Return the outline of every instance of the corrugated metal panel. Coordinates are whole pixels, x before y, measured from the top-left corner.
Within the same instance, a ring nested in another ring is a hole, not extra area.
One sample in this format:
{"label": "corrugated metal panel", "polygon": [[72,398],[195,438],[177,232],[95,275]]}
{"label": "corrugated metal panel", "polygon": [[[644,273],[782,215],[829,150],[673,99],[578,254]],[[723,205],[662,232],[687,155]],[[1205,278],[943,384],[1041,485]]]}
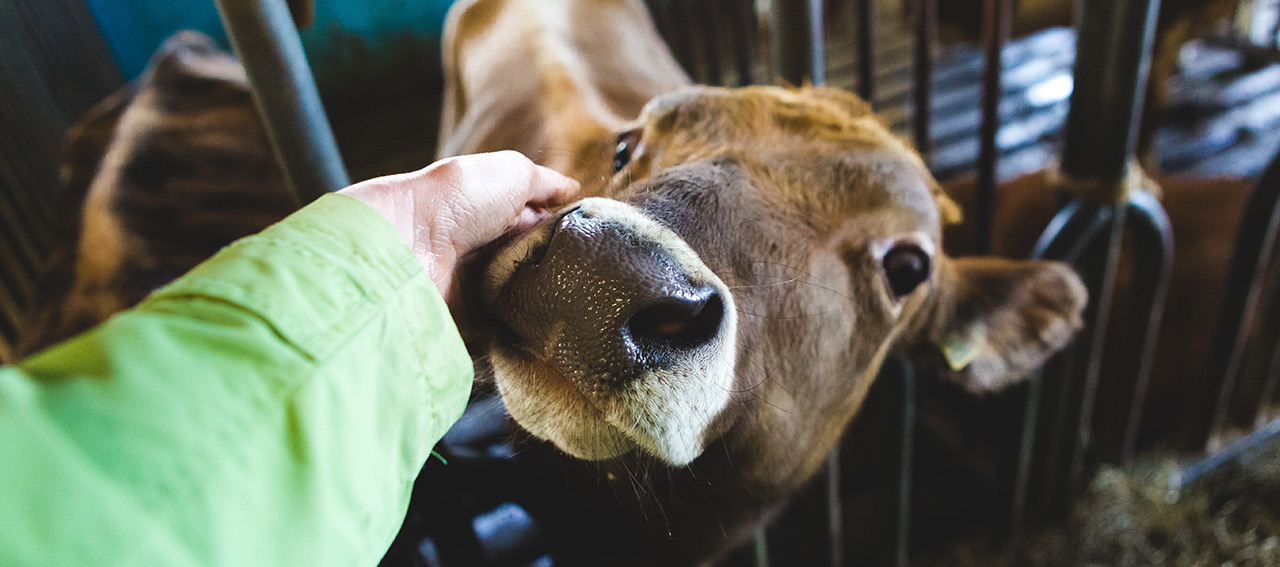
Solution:
{"label": "corrugated metal panel", "polygon": [[33,290],[43,260],[53,244],[51,236],[60,206],[57,173],[63,134],[76,117],[122,84],[121,77],[84,3],[80,0],[0,0],[0,81],[0,360],[7,359],[17,333],[23,306]]}

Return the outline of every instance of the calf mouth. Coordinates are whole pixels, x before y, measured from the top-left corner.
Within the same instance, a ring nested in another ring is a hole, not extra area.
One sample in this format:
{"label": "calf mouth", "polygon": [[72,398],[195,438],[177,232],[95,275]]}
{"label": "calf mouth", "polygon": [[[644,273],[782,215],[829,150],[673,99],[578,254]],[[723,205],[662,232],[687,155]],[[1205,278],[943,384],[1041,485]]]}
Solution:
{"label": "calf mouth", "polygon": [[579,459],[604,460],[638,450],[676,467],[696,460],[711,439],[712,425],[729,404],[735,376],[737,317],[731,292],[679,235],[630,205],[605,198],[587,198],[569,207],[498,250],[484,271],[481,301],[486,312],[502,327],[489,350],[495,381],[511,416],[523,429]]}

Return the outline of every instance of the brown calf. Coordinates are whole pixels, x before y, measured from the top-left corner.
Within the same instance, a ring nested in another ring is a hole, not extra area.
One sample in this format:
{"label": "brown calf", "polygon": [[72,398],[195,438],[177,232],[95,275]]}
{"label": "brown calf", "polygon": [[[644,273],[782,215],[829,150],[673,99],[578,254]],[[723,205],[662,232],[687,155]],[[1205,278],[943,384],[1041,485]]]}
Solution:
{"label": "brown calf", "polygon": [[[579,498],[555,499],[566,525],[560,561],[585,564],[687,565],[707,563],[737,543],[812,475],[858,409],[884,358],[892,352],[947,359],[952,378],[975,392],[997,388],[1023,377],[1068,340],[1079,324],[1086,293],[1077,277],[1061,263],[949,258],[942,252],[941,227],[959,214],[912,150],[888,131],[854,95],[831,89],[744,88],[735,90],[691,87],[654,32],[639,0],[477,0],[455,4],[448,17],[445,42],[447,98],[441,145],[445,154],[516,148],[581,180],[585,198],[496,251],[482,263],[478,302],[491,318],[485,357],[512,418],[531,435],[529,452],[550,451],[577,457],[557,460],[564,476],[575,478]],[[652,511],[649,522],[612,523],[628,511]]]}

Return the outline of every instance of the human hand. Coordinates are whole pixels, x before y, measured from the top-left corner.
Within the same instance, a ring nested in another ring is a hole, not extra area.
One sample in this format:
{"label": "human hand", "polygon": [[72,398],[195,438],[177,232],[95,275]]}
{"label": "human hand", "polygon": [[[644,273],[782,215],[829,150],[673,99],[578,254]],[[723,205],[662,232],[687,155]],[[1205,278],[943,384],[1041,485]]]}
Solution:
{"label": "human hand", "polygon": [[567,202],[579,190],[577,182],[554,171],[537,165],[517,151],[504,151],[442,159],[419,171],[371,179],[339,191],[364,202],[388,219],[409,245],[444,298],[452,305],[455,292],[455,272],[460,258],[512,230],[524,230],[550,214],[550,209]]}

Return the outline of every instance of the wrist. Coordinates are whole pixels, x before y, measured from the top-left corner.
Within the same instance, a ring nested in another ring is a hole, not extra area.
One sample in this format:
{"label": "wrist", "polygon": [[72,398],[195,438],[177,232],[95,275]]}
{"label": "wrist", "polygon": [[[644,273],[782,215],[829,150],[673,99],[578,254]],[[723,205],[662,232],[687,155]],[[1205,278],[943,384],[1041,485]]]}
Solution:
{"label": "wrist", "polygon": [[439,203],[432,203],[430,199],[416,199],[413,190],[406,190],[403,184],[385,182],[385,177],[360,183],[338,191],[364,203],[389,222],[418,260],[427,275],[435,284],[442,296],[446,296],[450,281],[453,267],[456,263],[456,253],[451,249],[450,240],[440,222],[418,223],[414,219],[429,219],[442,220],[442,215],[436,209]]}

